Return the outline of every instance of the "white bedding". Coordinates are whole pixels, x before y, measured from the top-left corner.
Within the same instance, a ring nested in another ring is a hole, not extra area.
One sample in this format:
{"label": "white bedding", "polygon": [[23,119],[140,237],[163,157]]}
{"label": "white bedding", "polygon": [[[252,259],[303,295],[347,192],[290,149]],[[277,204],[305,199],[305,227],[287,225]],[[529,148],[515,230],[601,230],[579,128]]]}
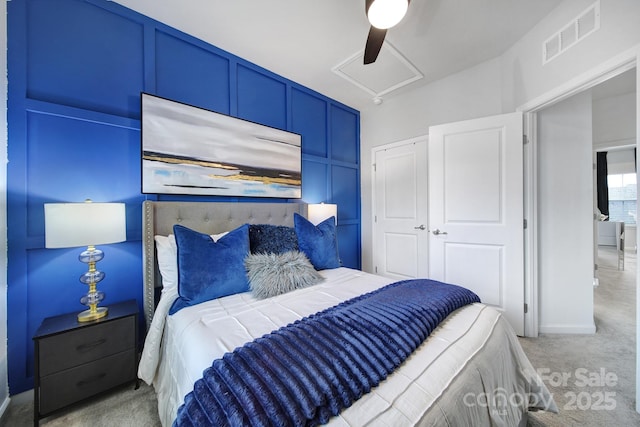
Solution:
{"label": "white bedding", "polygon": [[[342,426],[383,425],[496,425],[513,426],[519,424],[529,405],[523,398],[535,400],[531,407],[554,410],[555,404],[524,354],[513,331],[499,312],[482,304],[474,304],[462,308],[451,314],[404,363],[400,368],[376,388],[331,420],[330,425]],[[147,337],[139,368],[139,377],[156,388],[160,418],[164,426],[170,426],[183,399],[213,360],[241,345],[296,320],[392,282],[392,280],[346,268],[320,271],[326,280],[321,284],[264,300],[257,300],[249,293],[233,295],[183,309],[171,316],[165,316],[175,296],[175,289],[163,294]]]}

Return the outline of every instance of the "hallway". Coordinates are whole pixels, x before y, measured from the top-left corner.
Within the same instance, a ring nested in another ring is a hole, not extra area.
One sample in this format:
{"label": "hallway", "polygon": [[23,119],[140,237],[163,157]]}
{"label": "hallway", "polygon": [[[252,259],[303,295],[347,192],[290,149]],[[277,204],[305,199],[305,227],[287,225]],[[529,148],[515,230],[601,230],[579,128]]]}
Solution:
{"label": "hallway", "polygon": [[560,410],[559,414],[539,412],[530,414],[529,426],[590,426],[617,425],[621,426],[640,425],[640,415],[635,410],[635,372],[636,324],[635,320],[636,254],[629,251],[625,255],[625,271],[617,270],[617,255],[614,247],[599,247],[599,263],[600,285],[594,290],[594,319],[596,326],[596,335],[541,335],[537,338],[520,338],[520,342],[532,363],[543,377],[544,382],[552,393]]}

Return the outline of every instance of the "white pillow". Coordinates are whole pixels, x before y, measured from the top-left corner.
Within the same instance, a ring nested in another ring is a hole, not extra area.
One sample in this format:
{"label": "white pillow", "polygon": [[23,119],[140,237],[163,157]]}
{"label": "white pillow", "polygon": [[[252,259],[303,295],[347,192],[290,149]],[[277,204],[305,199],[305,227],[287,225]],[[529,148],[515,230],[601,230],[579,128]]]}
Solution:
{"label": "white pillow", "polygon": [[[177,247],[174,235],[165,236],[157,235],[155,237],[158,264],[162,278],[163,287],[161,297],[157,307],[156,307],[153,319],[146,337],[138,368],[138,377],[146,382],[147,384],[152,385],[159,364],[160,346],[162,339],[166,318],[173,302],[178,296],[177,286],[178,280],[177,255]],[[212,236],[213,240],[216,241],[228,233],[226,232]]]}
{"label": "white pillow", "polygon": [[[162,280],[163,292],[177,289],[178,279],[177,252],[177,246],[174,235],[170,234],[169,236],[156,235],[155,238],[156,246],[157,260]],[[211,235],[212,239],[216,242],[229,232],[223,232],[223,233]]]}
{"label": "white pillow", "polygon": [[163,292],[175,289],[177,288],[178,277],[177,258],[177,247],[174,235],[172,234],[168,236],[155,235],[157,260],[162,279]]}

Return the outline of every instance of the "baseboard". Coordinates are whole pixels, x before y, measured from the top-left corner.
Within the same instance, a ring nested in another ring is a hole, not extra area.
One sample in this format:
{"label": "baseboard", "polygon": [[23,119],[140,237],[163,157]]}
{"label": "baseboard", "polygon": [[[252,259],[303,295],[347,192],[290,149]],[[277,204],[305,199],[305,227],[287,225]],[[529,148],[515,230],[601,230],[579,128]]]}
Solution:
{"label": "baseboard", "polygon": [[11,403],[14,404],[19,405],[24,403],[33,402],[34,394],[33,388],[24,392],[14,395],[11,396]]}
{"label": "baseboard", "polygon": [[11,400],[9,397],[6,397],[0,406],[0,425],[4,425],[3,418]]}
{"label": "baseboard", "polygon": [[552,334],[596,334],[596,329],[595,324],[587,325],[554,325],[539,325],[539,333]]}
{"label": "baseboard", "polygon": [[7,425],[3,418],[6,414],[6,411],[9,406],[14,406],[23,404],[33,402],[33,395],[34,397],[33,389],[21,393],[7,397],[0,407],[0,426]]}

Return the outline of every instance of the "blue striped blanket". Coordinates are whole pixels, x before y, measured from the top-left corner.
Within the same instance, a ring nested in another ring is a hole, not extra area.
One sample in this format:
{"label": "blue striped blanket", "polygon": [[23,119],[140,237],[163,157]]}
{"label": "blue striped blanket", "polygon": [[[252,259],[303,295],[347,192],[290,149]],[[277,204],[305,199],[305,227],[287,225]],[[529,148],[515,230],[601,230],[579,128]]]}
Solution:
{"label": "blue striped blanket", "polygon": [[397,282],[374,291],[354,298],[288,325],[244,345],[216,360],[203,374],[178,410],[174,426],[298,426],[323,424],[377,385],[390,374],[422,343],[435,327],[453,311],[465,305],[480,301],[476,294],[462,287],[423,279]]}

